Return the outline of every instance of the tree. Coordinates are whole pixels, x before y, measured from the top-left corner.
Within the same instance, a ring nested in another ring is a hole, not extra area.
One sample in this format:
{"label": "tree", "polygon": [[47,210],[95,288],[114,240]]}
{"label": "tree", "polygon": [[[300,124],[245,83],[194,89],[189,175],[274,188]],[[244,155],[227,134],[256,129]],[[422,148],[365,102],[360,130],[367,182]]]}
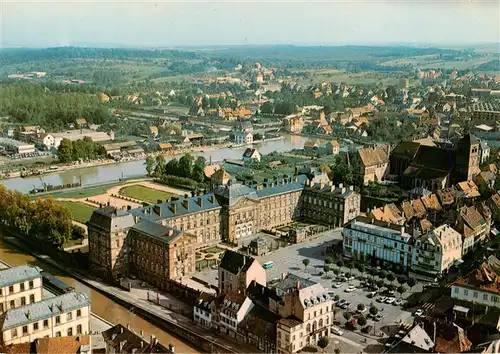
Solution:
{"label": "tree", "polygon": [[58,148],[58,157],[59,161],[63,163],[67,163],[73,161],[73,145],[71,140],[67,139],[63,139],[60,144]]}
{"label": "tree", "polygon": [[151,177],[155,167],[155,160],[153,156],[149,155],[148,155],[145,161],[145,164],[148,177]]}
{"label": "tree", "polygon": [[395,275],[392,273],[388,273],[387,276],[387,280],[388,280],[392,283],[395,279]]}
{"label": "tree", "polygon": [[181,178],[182,177],[190,178],[192,176],[193,162],[193,156],[188,153],[187,153],[179,159],[179,165],[178,167]]}
{"label": "tree", "polygon": [[394,291],[396,288],[397,287],[393,284],[390,284],[386,285],[387,290],[392,291]]}
{"label": "tree", "polygon": [[337,266],[340,268],[342,268],[344,266],[344,262],[342,260],[338,260],[337,262]]}
{"label": "tree", "polygon": [[358,270],[359,268],[359,270],[362,274],[364,273],[366,269],[364,264],[360,264]]}
{"label": "tree", "polygon": [[350,312],[344,312],[344,313],[343,315],[347,322],[348,321],[351,319],[352,315]]}
{"label": "tree", "polygon": [[264,103],[260,106],[260,112],[263,114],[273,114],[274,112],[274,104],[270,101],[268,101]]}
{"label": "tree", "polygon": [[82,227],[78,225],[72,225],[71,238],[75,240],[78,239],[82,240],[85,238],[86,234],[85,229]]}
{"label": "tree", "polygon": [[378,288],[382,288],[384,285],[384,284],[383,280],[378,280],[377,279],[376,284]]}
{"label": "tree", "polygon": [[335,295],[334,298],[335,301],[339,301],[340,297],[339,295]]}
{"label": "tree", "polygon": [[409,278],[407,282],[407,284],[411,287],[415,286],[416,284],[416,280],[413,278]]}
{"label": "tree", "polygon": [[165,157],[161,154],[159,154],[156,158],[154,172],[154,176],[157,178],[161,178],[165,172],[166,168],[165,169],[166,165]]}
{"label": "tree", "polygon": [[339,311],[339,309],[335,307],[334,307],[332,311],[333,313],[333,319],[336,320],[336,315]]}
{"label": "tree", "polygon": [[326,257],[324,261],[325,264],[331,264],[333,263],[331,258],[327,257]]}
{"label": "tree", "polygon": [[330,272],[330,266],[327,264],[325,264],[323,268],[326,275],[327,277],[328,275],[329,270]]}
{"label": "tree", "polygon": [[406,283],[408,280],[408,278],[407,277],[403,275],[398,275],[400,276],[397,276],[398,283],[401,285]]}
{"label": "tree", "polygon": [[404,285],[400,285],[397,289],[397,291],[400,295],[401,298],[403,295],[407,290],[407,289]]}
{"label": "tree", "polygon": [[310,259],[305,258],[302,262],[304,266],[306,271],[307,271],[307,268],[310,263]]}
{"label": "tree", "polygon": [[365,309],[365,305],[361,303],[357,305],[357,309],[360,311],[363,311]]}
{"label": "tree", "polygon": [[165,173],[166,175],[170,175],[179,176],[179,167],[178,160],[176,159],[172,159],[168,161],[165,167]]}
{"label": "tree", "polygon": [[359,318],[358,316],[357,322],[361,327],[365,326],[367,323],[367,321],[365,317],[364,316],[360,316]]}
{"label": "tree", "polygon": [[205,179],[205,171],[204,173],[205,165],[205,160],[202,156],[196,159],[196,160],[193,167],[192,174],[191,178],[199,182],[203,182]]}
{"label": "tree", "polygon": [[325,348],[327,348],[329,344],[329,338],[325,336],[324,336],[320,338],[317,343],[318,345],[322,350],[324,353]]}
{"label": "tree", "polygon": [[373,305],[372,305],[369,310],[369,311],[372,316],[376,316],[377,315],[379,311],[377,307]]}
{"label": "tree", "polygon": [[380,270],[379,274],[378,274],[381,280],[382,279],[386,279],[387,275],[387,272],[383,270]]}

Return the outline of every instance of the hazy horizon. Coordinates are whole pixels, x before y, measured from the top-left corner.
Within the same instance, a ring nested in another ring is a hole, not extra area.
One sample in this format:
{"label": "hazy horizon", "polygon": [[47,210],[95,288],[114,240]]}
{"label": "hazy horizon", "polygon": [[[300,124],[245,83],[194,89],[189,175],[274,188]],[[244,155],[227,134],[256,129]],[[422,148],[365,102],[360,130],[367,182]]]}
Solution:
{"label": "hazy horizon", "polygon": [[63,2],[40,1],[36,2],[19,1],[13,2],[3,1],[0,10],[2,18],[1,33],[1,47],[31,47],[38,48],[64,46],[124,47],[137,48],[167,48],[254,45],[340,46],[345,45],[399,45],[444,46],[499,45],[500,37],[500,1],[418,1],[410,0],[364,1],[346,0],[325,2],[204,2],[146,2],[126,3],[111,1],[104,3],[67,1]]}

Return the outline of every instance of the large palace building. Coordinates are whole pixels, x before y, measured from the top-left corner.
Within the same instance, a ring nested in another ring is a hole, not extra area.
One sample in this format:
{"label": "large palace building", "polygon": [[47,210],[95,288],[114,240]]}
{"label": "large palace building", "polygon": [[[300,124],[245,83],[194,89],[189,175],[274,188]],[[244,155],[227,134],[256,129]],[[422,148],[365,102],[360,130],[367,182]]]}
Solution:
{"label": "large palace building", "polygon": [[289,224],[298,218],[340,227],[359,214],[360,206],[360,195],[351,188],[324,182],[316,183],[305,175],[291,176],[256,185],[246,185],[229,181],[227,185],[217,186],[213,192],[197,196],[182,198],[126,211],[117,209],[109,206],[95,211],[88,222],[90,268],[95,272],[115,280],[127,275],[133,274],[150,283],[161,286],[161,282],[193,273],[195,268],[195,250],[217,244],[223,240],[237,245],[240,238],[244,238],[262,230],[270,230]]}

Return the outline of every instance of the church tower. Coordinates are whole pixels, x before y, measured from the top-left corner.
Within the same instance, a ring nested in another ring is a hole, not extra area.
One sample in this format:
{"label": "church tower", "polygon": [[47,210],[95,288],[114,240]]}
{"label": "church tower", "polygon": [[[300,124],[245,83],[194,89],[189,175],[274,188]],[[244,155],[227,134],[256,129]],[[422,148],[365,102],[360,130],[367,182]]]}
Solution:
{"label": "church tower", "polygon": [[455,183],[470,180],[472,180],[475,175],[479,173],[480,169],[479,168],[479,140],[474,137],[470,134],[466,134],[461,140],[459,140],[456,146],[455,165],[455,171],[454,175]]}

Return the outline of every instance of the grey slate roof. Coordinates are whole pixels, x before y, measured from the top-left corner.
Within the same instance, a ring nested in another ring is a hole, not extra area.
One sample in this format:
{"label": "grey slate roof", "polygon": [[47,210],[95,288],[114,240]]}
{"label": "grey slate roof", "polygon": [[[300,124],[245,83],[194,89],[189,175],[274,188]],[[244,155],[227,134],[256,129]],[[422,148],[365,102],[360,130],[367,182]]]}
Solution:
{"label": "grey slate roof", "polygon": [[25,306],[8,310],[4,314],[0,315],[0,326],[1,330],[6,330],[22,326],[26,324],[46,319],[74,310],[89,306],[91,303],[87,295],[83,293],[71,292],[65,294],[29,304]]}
{"label": "grey slate roof", "polygon": [[129,212],[109,206],[107,206],[93,212],[89,221],[88,220],[88,224],[94,225],[102,228],[111,232],[114,232],[131,227],[135,224],[134,218]]}
{"label": "grey slate roof", "polygon": [[231,273],[236,275],[242,272],[246,272],[255,260],[253,257],[229,250],[226,250],[220,263],[219,267]]}
{"label": "grey slate roof", "polygon": [[31,280],[41,277],[41,272],[42,270],[38,267],[33,267],[25,265],[23,266],[19,266],[3,270],[0,270],[0,287],[10,286],[11,285]]}
{"label": "grey slate roof", "polygon": [[[140,216],[140,218],[147,218],[153,221],[166,219],[200,212],[220,208],[220,205],[213,193],[208,193],[203,195],[193,197],[183,198],[174,201],[157,204],[153,206],[148,206],[135,209],[130,211],[132,215]],[[155,211],[154,207],[157,207],[161,215],[158,215]]]}
{"label": "grey slate roof", "polygon": [[280,182],[273,186],[263,188],[257,191],[257,196],[260,198],[266,197],[279,194],[295,191],[303,189],[306,181],[308,179],[306,175],[299,175],[296,182],[293,178],[291,182],[283,183]]}
{"label": "grey slate roof", "polygon": [[323,185],[322,189],[320,183],[316,183],[312,186],[308,186],[306,185],[305,189],[308,190],[319,192],[323,194],[326,194],[333,195],[340,198],[346,198],[350,196],[351,194],[356,193],[352,190],[351,190],[349,186],[346,186],[342,188],[339,186],[327,185]]}
{"label": "grey slate roof", "polygon": [[161,240],[165,242],[170,243],[176,240],[179,236],[183,236],[184,232],[178,229],[169,226],[165,226],[156,223],[147,219],[143,219],[133,227],[132,226],[131,232],[136,231],[140,233],[146,234],[153,237]]}
{"label": "grey slate roof", "polygon": [[242,184],[236,183],[231,183],[227,185],[223,185],[216,187],[215,192],[214,192],[216,196],[221,197],[231,205],[233,205],[243,197],[246,197],[256,199],[258,198],[257,193],[255,189]]}
{"label": "grey slate roof", "polygon": [[305,288],[317,284],[316,282],[308,280],[291,273],[288,273],[284,279],[281,279],[273,283],[272,282],[272,287],[278,289],[282,290],[284,292],[288,291],[290,289],[296,289],[299,282],[300,284],[300,288]]}

